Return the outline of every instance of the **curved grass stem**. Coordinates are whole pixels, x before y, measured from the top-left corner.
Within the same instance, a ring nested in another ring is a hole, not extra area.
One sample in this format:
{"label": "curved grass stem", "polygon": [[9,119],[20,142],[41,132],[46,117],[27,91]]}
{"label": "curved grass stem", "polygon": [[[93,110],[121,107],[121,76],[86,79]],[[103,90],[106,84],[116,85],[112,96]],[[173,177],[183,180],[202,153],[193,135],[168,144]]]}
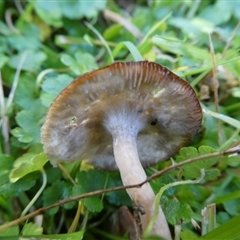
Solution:
{"label": "curved grass stem", "polygon": [[38,191],[33,198],[26,207],[21,214],[21,218],[22,217],[26,214],[36,201],[39,197],[45,188],[47,183],[47,176],[45,170],[42,168],[40,171],[42,175],[42,179],[43,179],[41,188]]}

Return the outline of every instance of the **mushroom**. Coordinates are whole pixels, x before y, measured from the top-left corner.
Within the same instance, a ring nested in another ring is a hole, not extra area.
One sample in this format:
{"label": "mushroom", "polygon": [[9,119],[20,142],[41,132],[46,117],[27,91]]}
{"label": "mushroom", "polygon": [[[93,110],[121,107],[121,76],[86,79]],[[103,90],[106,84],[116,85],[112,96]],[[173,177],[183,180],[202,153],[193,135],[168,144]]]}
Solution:
{"label": "mushroom", "polygon": [[[202,115],[201,107],[194,91],[188,83],[164,67],[154,62],[142,61],[138,62],[117,62],[98,70],[80,76],[60,93],[49,108],[45,122],[42,128],[41,136],[44,147],[44,151],[53,165],[63,162],[86,159],[95,167],[110,171],[119,170],[123,185],[130,185],[140,183],[146,180],[147,176],[143,168],[149,167],[169,158],[174,155],[195,136],[201,123]],[[153,215],[155,195],[149,183],[145,183],[142,187],[127,189],[128,194],[134,203],[143,209],[145,214],[141,215],[141,223],[144,231]],[[171,239],[171,235],[163,212],[160,206],[159,215],[154,225],[152,232],[167,239]]]}

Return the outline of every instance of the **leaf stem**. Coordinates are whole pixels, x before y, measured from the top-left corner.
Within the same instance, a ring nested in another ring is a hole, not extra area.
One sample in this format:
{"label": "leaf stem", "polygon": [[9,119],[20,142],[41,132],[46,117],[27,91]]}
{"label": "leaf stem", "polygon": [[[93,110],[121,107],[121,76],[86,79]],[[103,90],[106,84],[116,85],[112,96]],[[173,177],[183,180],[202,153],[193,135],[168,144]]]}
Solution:
{"label": "leaf stem", "polygon": [[87,22],[85,22],[85,25],[93,32],[97,35],[97,36],[102,42],[106,48],[108,53],[110,57],[112,62],[114,62],[114,59],[111,51],[106,41],[103,36],[99,33],[99,31],[90,24]]}
{"label": "leaf stem", "polygon": [[33,198],[26,207],[23,211],[21,215],[22,218],[25,214],[26,214],[36,201],[41,194],[45,188],[47,183],[47,176],[45,170],[42,168],[40,171],[42,175],[42,179],[43,179],[41,188],[38,191]]}

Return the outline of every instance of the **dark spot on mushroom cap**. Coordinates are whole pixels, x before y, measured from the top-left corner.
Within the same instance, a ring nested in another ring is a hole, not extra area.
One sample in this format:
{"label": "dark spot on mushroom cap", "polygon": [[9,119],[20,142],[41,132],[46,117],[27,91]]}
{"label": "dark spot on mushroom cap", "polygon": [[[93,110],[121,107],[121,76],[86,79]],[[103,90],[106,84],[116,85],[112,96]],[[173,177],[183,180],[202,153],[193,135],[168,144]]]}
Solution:
{"label": "dark spot on mushroom cap", "polygon": [[69,161],[87,159],[95,166],[101,168],[109,170],[117,170],[113,153],[112,138],[107,121],[110,119],[119,119],[122,113],[126,115],[124,119],[131,122],[133,129],[134,127],[138,130],[137,141],[139,157],[143,166],[146,167],[156,164],[159,160],[165,160],[177,153],[181,147],[185,145],[194,137],[198,130],[201,123],[202,115],[201,107],[194,91],[188,83],[161,65],[151,62],[144,61],[140,62],[116,62],[106,67],[80,76],[59,94],[50,107],[44,124],[42,128],[41,136],[45,152],[53,164],[59,161]]}
{"label": "dark spot on mushroom cap", "polygon": [[155,126],[157,124],[158,120],[155,118],[150,124],[153,126]]}

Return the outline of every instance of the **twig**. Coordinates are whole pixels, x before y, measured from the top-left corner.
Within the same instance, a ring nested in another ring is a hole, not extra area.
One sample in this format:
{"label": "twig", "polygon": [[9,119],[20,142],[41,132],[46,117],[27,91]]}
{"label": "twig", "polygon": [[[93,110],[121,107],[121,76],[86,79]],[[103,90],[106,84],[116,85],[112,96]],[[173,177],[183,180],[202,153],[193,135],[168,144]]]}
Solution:
{"label": "twig", "polygon": [[18,29],[16,28],[15,27],[12,21],[12,16],[14,12],[14,10],[12,9],[8,9],[7,11],[6,9],[5,16],[5,20],[10,30],[18,34],[19,33],[20,33]]}
{"label": "twig", "polygon": [[120,24],[121,25],[131,33],[139,40],[140,40],[144,37],[143,36],[138,28],[133,24],[121,16],[116,13],[111,11],[107,9],[106,8],[103,12],[105,18],[111,20]]}
{"label": "twig", "polygon": [[222,58],[224,58],[226,54],[226,53],[230,46],[232,42],[232,41],[236,34],[238,29],[239,29],[240,25],[240,19],[237,25],[233,31],[229,39],[228,40],[226,45],[222,53],[221,59]]}
{"label": "twig", "polygon": [[155,179],[158,178],[168,172],[175,169],[190,163],[202,160],[209,158],[211,158],[230,155],[240,154],[240,145],[222,152],[218,152],[207,154],[189,159],[171,166],[158,172],[147,178],[144,182],[137,184],[126,186],[120,186],[112,188],[110,188],[102,190],[98,190],[83,194],[68,198],[69,199],[64,199],[46,207],[41,208],[31,213],[19,218],[15,220],[0,226],[0,232],[10,227],[14,226],[23,222],[33,217],[43,213],[48,210],[74,201],[78,201],[85,198],[93,196],[102,195],[100,194],[116,191],[124,190],[130,188],[138,188],[142,186],[142,185]]}
{"label": "twig", "polygon": [[2,125],[4,120],[3,119],[3,118],[5,114],[5,103],[4,96],[3,85],[1,73],[0,71],[0,105],[1,113],[0,118],[1,116],[0,123],[0,128]]}
{"label": "twig", "polygon": [[11,105],[13,101],[16,89],[18,84],[21,71],[24,63],[28,54],[28,52],[24,52],[21,57],[19,62],[17,68],[14,78],[11,90],[9,94],[8,99],[6,106],[6,111],[8,110]]}
{"label": "twig", "polygon": [[[214,91],[214,100],[215,110],[218,114],[219,112],[219,102],[218,91],[219,83],[217,77],[217,66],[215,56],[214,49],[211,38],[211,36],[209,33],[209,38],[210,52],[212,60],[213,67],[212,70],[213,81]],[[221,145],[222,141],[222,136],[223,134],[221,121],[218,118],[217,122],[218,126],[218,140],[219,146]]]}
{"label": "twig", "polygon": [[22,14],[24,13],[24,10],[21,4],[21,1],[19,0],[14,0],[15,5],[19,13]]}
{"label": "twig", "polygon": [[6,110],[5,102],[3,88],[3,84],[1,75],[1,71],[0,74],[0,106],[1,110],[0,121],[0,127],[2,127],[2,134],[4,142],[4,151],[6,154],[10,154],[9,137],[9,122],[8,118],[5,114]]}
{"label": "twig", "polygon": [[193,18],[195,15],[201,3],[201,0],[196,0],[192,2],[192,4],[189,9],[188,13],[186,14],[186,18],[189,19]]}
{"label": "twig", "polygon": [[46,207],[40,208],[37,210],[31,213],[19,218],[15,220],[0,226],[0,232],[10,227],[14,226],[23,222],[31,218],[43,213],[48,210],[71,202],[78,201],[81,199],[82,199],[93,196],[101,195],[102,193],[106,193],[114,191],[125,190],[123,189],[129,188],[140,187],[142,184],[141,185],[137,184],[130,186],[122,186],[114,188],[111,188],[103,190],[98,190],[84,194],[79,195],[65,199],[59,201],[53,204]]}
{"label": "twig", "polygon": [[177,168],[181,167],[185,165],[193,162],[197,162],[197,161],[206,159],[211,158],[223,156],[234,154],[240,154],[240,145],[237,146],[228,150],[222,152],[218,152],[207,154],[200,156],[192,158],[189,159],[176,164],[172,165],[167,168],[160,171],[152,175],[146,179],[147,180],[140,184],[142,185],[155,179],[160,177],[166,173]]}
{"label": "twig", "polygon": [[0,97],[1,113],[1,117],[0,126],[2,126],[2,133],[4,140],[4,149],[5,153],[10,154],[9,134],[10,129],[9,124],[9,119],[7,115],[6,114],[8,111],[13,101],[15,93],[18,83],[21,70],[25,60],[27,56],[27,52],[24,52],[21,57],[15,74],[11,90],[9,94],[7,102],[5,103],[4,99],[3,86],[2,80],[0,75]]}

